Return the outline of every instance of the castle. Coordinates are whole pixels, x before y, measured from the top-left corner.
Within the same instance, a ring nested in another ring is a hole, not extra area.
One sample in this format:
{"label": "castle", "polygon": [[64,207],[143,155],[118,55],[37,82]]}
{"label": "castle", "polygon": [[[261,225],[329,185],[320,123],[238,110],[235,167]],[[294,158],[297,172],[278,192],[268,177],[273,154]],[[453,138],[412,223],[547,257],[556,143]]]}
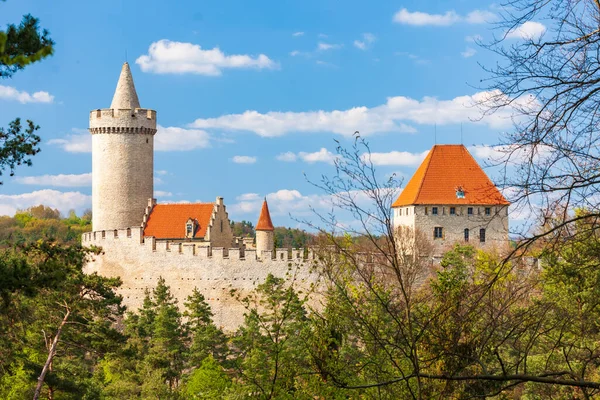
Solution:
{"label": "castle", "polygon": [[[243,296],[249,293],[270,274],[293,281],[297,289],[306,292],[318,287],[319,276],[313,269],[314,255],[311,249],[274,249],[274,227],[265,198],[256,227],[256,244],[250,239],[234,238],[223,198],[217,197],[215,203],[175,204],[158,204],[153,197],[153,153],[157,122],[156,110],[141,108],[129,66],[124,63],[110,108],[90,111],[89,131],[92,135],[92,231],[82,235],[82,245],[101,247],[104,251],[86,264],[86,272],[96,272],[105,276],[119,276],[123,282],[119,290],[126,305],[133,310],[141,306],[147,289],[153,288],[161,276],[181,305],[196,287],[202,293],[213,310],[215,324],[231,331],[243,322],[245,309],[232,293]],[[507,211],[508,204],[463,146],[435,146],[425,160],[393,206],[395,226],[408,226],[414,229],[432,230],[434,242],[439,252],[455,241],[471,241],[471,229],[478,233],[478,245],[505,244],[508,238]],[[454,166],[448,169],[448,161]]]}

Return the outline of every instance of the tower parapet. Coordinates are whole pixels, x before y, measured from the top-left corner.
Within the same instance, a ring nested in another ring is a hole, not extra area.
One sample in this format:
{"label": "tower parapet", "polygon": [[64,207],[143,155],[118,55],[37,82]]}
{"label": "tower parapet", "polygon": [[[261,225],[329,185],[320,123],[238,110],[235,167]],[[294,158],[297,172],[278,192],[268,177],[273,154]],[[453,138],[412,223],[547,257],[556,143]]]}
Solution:
{"label": "tower parapet", "polygon": [[157,121],[156,110],[141,108],[129,66],[126,62],[122,68],[113,99],[110,108],[90,111],[89,130],[92,135],[92,200],[93,215],[92,226],[95,231],[119,229],[141,225],[148,202],[153,196],[153,160],[154,136],[157,130]]}

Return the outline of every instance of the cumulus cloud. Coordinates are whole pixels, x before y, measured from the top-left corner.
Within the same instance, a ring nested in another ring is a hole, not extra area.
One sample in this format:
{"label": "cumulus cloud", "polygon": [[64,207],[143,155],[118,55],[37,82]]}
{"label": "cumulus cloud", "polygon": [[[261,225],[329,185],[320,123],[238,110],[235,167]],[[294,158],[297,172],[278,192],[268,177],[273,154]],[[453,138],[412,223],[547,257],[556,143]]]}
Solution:
{"label": "cumulus cloud", "polygon": [[160,74],[184,74],[189,73],[210,76],[220,76],[223,69],[242,69],[246,68],[259,69],[278,69],[278,64],[262,53],[255,57],[248,55],[226,55],[217,47],[207,50],[202,49],[200,45],[191,43],[177,42],[164,39],[150,45],[147,55],[140,56],[136,61],[142,71]]}
{"label": "cumulus cloud", "polygon": [[299,152],[298,157],[302,160],[308,163],[325,162],[323,163],[333,164],[338,157],[337,155],[329,151],[325,148],[321,148],[319,151],[310,153],[306,152]]}
{"label": "cumulus cloud", "polygon": [[155,189],[154,194],[154,195],[156,198],[167,197],[171,197],[174,195],[170,192],[166,191],[156,191]]}
{"label": "cumulus cloud", "polygon": [[[414,166],[418,165],[422,162],[429,152],[429,150],[419,153],[413,153],[402,151],[394,151],[383,153],[379,153],[375,152],[370,154],[370,161],[377,166]],[[369,154],[366,153],[362,155],[363,160],[369,160]]]}
{"label": "cumulus cloud", "polygon": [[[363,106],[345,110],[296,112],[273,112],[261,113],[249,110],[241,114],[230,114],[214,118],[198,119],[189,126],[201,129],[220,129],[232,131],[249,131],[263,137],[276,137],[295,132],[331,132],[350,137],[358,130],[363,135],[388,132],[415,133],[416,129],[406,123],[413,123],[423,125],[446,125],[470,122],[477,124],[482,124],[494,129],[508,128],[515,113],[512,109],[502,109],[491,115],[482,116],[481,110],[477,105],[484,101],[505,98],[501,92],[480,92],[473,95],[460,96],[450,100],[442,100],[432,97],[428,97],[418,100],[403,96],[390,97],[384,104],[371,108]],[[531,101],[523,98],[520,102]]]}
{"label": "cumulus cloud", "polygon": [[461,56],[465,58],[469,58],[475,55],[476,54],[476,50],[470,47],[468,47],[464,50],[466,51],[461,52]]}
{"label": "cumulus cloud", "polygon": [[297,37],[303,36],[304,34],[304,32],[300,31],[296,32],[295,31],[292,35],[292,36]]}
{"label": "cumulus cloud", "polygon": [[14,181],[20,184],[44,186],[61,187],[89,187],[92,183],[92,173],[85,173],[83,174],[64,174],[52,175],[30,176],[16,177]]}
{"label": "cumulus cloud", "polygon": [[0,214],[5,215],[14,215],[17,210],[24,209],[42,204],[59,210],[63,215],[67,215],[70,209],[74,209],[79,213],[91,206],[91,196],[78,192],[62,192],[50,189],[45,189],[27,193],[10,195],[0,194]]}
{"label": "cumulus cloud", "polygon": [[0,99],[12,101],[17,101],[23,104],[30,103],[53,103],[54,97],[45,91],[41,91],[35,92],[31,94],[25,91],[19,91],[13,87],[9,86],[0,85]]}
{"label": "cumulus cloud", "polygon": [[210,146],[210,135],[205,131],[197,129],[188,129],[176,127],[163,127],[159,125],[154,139],[155,149],[157,151],[187,151],[202,148],[206,148]]}
{"label": "cumulus cloud", "polygon": [[295,153],[291,152],[287,151],[289,152],[282,153],[276,156],[276,159],[280,161],[289,162],[295,162],[297,159],[297,157]]}
{"label": "cumulus cloud", "polygon": [[529,39],[533,40],[537,39],[544,34],[546,30],[546,26],[541,23],[533,21],[528,21],[510,31],[506,33],[506,38],[519,39]]}
{"label": "cumulus cloud", "polygon": [[370,46],[371,44],[375,42],[376,38],[376,36],[371,33],[364,33],[362,36],[362,40],[356,40],[353,42],[354,46],[361,50],[367,50]]}
{"label": "cumulus cloud", "polygon": [[257,157],[251,156],[241,156],[237,155],[239,156],[234,156],[232,159],[233,162],[239,164],[252,164],[256,163],[257,159]]}
{"label": "cumulus cloud", "polygon": [[496,19],[496,15],[488,11],[482,10],[475,10],[464,16],[459,15],[454,11],[448,11],[443,14],[431,14],[417,11],[413,12],[408,11],[406,8],[402,8],[393,16],[393,21],[397,23],[414,26],[449,26],[461,22],[472,24],[481,24],[492,21]]}
{"label": "cumulus cloud", "polygon": [[[210,135],[205,131],[198,129],[190,129],[175,127],[163,127],[159,125],[154,140],[155,151],[187,151],[202,148],[206,148],[210,146]],[[65,151],[72,153],[90,153],[92,150],[92,135],[83,133],[81,134],[71,134],[59,139],[51,139],[47,144],[59,146]]]}
{"label": "cumulus cloud", "polygon": [[550,155],[553,150],[547,146],[541,145],[534,147],[525,147],[510,145],[498,145],[494,146],[486,145],[475,145],[469,147],[469,151],[476,157],[494,164],[501,163],[507,163],[511,164],[524,162],[528,160],[532,159],[536,162],[540,162],[544,158]]}

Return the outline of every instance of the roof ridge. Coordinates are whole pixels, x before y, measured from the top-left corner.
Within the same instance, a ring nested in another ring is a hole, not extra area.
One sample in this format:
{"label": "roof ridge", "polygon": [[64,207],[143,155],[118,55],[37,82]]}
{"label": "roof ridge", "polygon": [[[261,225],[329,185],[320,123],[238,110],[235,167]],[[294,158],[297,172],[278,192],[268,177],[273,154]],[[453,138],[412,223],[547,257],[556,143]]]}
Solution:
{"label": "roof ridge", "polygon": [[437,145],[438,144],[434,145],[430,152],[427,156],[425,160],[427,163],[426,167],[421,180],[417,191],[413,200],[416,203],[420,193],[428,171],[431,164],[431,160],[433,157],[433,152],[437,149]]}

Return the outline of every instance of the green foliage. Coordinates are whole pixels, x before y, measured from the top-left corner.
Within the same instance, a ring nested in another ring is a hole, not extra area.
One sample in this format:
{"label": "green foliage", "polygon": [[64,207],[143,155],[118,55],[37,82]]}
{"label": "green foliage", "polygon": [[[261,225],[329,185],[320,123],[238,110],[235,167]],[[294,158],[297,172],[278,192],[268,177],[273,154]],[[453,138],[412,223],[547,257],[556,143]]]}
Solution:
{"label": "green foliage", "polygon": [[199,368],[195,369],[190,375],[185,384],[185,390],[186,398],[197,400],[210,400],[214,399],[225,398],[232,385],[232,381],[226,374],[222,367],[213,357],[209,355],[202,362]]}
{"label": "green foliage", "polygon": [[39,61],[48,56],[52,55],[54,42],[50,38],[47,30],[40,30],[39,25],[39,20],[28,14],[24,16],[20,25],[16,26],[13,24],[8,25],[6,31],[0,31],[0,78],[10,77],[19,70],[32,63]]}
{"label": "green foliage", "polygon": [[82,217],[78,217],[72,209],[67,218],[62,218],[59,211],[43,205],[39,205],[23,210],[18,211],[14,217],[0,216],[0,246],[13,243],[33,243],[39,240],[49,240],[65,244],[76,244],[80,243],[82,233],[87,232],[91,230],[91,212],[86,212]]}
{"label": "green foliage", "polygon": [[231,227],[234,237],[255,237],[255,231],[252,222],[243,220],[244,221],[238,222],[231,221]]}
{"label": "green foliage", "polygon": [[[26,129],[22,127],[20,117],[9,123],[8,129],[0,127],[0,177],[5,169],[9,170],[10,176],[14,176],[16,167],[24,164],[28,166],[32,165],[31,157],[38,153],[41,149],[38,147],[41,138],[33,132],[39,130],[39,126],[35,125],[32,121],[28,120]],[[0,75],[2,65],[0,62]]]}
{"label": "green foliage", "polygon": [[301,248],[307,247],[308,245],[312,244],[314,240],[314,236],[300,229],[280,227],[275,227],[274,234],[275,241],[276,247]]}

